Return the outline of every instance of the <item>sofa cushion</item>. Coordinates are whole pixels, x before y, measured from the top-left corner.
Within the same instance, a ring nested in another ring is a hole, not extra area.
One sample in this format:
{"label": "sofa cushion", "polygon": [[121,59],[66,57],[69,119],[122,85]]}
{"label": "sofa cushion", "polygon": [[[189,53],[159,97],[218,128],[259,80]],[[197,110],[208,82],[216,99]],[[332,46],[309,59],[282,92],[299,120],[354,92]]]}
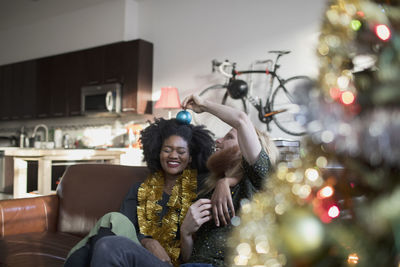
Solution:
{"label": "sofa cushion", "polygon": [[57,232],[45,232],[43,233],[35,233],[7,236],[1,239],[0,240],[0,266],[25,267],[36,266],[34,267],[45,266],[63,266],[66,257],[69,251],[80,239],[80,237]]}
{"label": "sofa cushion", "polygon": [[81,236],[85,236],[95,224],[98,219],[105,214],[112,211],[119,211],[123,199],[133,183],[144,180],[148,176],[148,171],[147,167],[137,167],[106,164],[79,164],[68,167],[62,178],[57,190],[60,201],[58,227],[58,231]]}

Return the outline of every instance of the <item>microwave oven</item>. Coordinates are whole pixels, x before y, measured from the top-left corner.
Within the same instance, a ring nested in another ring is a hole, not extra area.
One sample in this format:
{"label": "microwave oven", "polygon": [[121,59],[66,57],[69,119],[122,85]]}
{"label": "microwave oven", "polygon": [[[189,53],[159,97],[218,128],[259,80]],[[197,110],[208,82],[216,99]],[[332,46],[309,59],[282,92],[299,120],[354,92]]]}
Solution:
{"label": "microwave oven", "polygon": [[81,114],[86,114],[105,113],[103,112],[112,113],[121,113],[121,84],[117,83],[113,83],[111,84],[96,85],[90,86],[85,86],[81,88]]}

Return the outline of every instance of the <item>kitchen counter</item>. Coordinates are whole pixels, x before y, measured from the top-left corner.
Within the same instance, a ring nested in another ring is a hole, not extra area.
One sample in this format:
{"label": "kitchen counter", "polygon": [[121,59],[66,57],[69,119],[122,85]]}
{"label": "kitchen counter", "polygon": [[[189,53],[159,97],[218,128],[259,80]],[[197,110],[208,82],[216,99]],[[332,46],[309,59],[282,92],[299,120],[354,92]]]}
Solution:
{"label": "kitchen counter", "polygon": [[[13,162],[13,197],[15,198],[28,197],[40,195],[46,195],[54,193],[51,189],[52,165],[53,161],[63,161],[68,162],[83,161],[92,161],[99,160],[106,161],[113,164],[120,164],[120,158],[124,151],[114,149],[110,150],[84,149],[41,149],[27,148],[5,147],[0,147],[6,157],[12,158]],[[27,171],[28,161],[38,161],[38,194],[29,194],[27,191]]]}
{"label": "kitchen counter", "polygon": [[92,159],[93,157],[100,156],[117,157],[126,152],[122,150],[94,149],[42,149],[28,148],[6,147],[0,147],[0,150],[5,151],[5,156],[22,157],[53,157],[57,158],[58,157],[65,158],[73,160],[77,160]]}

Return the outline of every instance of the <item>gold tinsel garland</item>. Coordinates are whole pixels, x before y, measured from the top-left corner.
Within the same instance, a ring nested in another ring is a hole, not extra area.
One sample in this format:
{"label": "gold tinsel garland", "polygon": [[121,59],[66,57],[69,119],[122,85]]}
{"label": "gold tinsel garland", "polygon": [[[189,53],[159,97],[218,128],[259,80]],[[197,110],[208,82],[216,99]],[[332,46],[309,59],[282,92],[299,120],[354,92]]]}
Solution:
{"label": "gold tinsel garland", "polygon": [[160,171],[151,175],[143,182],[138,191],[138,200],[137,215],[139,224],[140,232],[145,235],[150,236],[160,242],[170,257],[175,267],[179,265],[178,259],[180,252],[180,240],[176,240],[176,234],[178,229],[178,225],[181,225],[189,207],[196,198],[197,180],[197,170],[184,170],[183,174],[178,178],[173,188],[167,205],[169,209],[166,215],[160,221],[160,214],[163,208],[157,203],[162,199],[164,184],[164,174]]}

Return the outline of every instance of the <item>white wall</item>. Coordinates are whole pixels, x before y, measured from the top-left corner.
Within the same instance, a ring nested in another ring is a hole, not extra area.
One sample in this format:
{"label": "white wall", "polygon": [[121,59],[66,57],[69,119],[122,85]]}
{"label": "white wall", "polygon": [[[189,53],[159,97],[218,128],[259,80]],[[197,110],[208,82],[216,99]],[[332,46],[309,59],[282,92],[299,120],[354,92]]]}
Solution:
{"label": "white wall", "polygon": [[[211,59],[223,60],[228,59],[237,62],[239,69],[248,68],[254,60],[265,59],[269,57],[267,51],[272,50],[291,50],[292,53],[282,58],[281,62],[282,66],[280,73],[285,77],[302,74],[315,75],[317,71],[316,52],[315,48],[322,15],[325,5],[325,1],[317,0],[282,0],[278,1],[270,0],[253,0],[249,1],[239,0],[204,0],[200,1],[180,0],[159,1],[155,0],[146,0],[139,3],[139,36],[155,44],[155,50],[154,81],[153,85],[154,99],[158,99],[160,88],[164,86],[173,85],[179,89],[181,98],[191,93],[198,92],[214,83],[224,81],[221,76],[211,72]],[[219,127],[219,123],[210,116],[202,115],[199,121],[206,122],[214,128]],[[261,124],[256,117],[255,110],[250,106],[250,113],[253,120],[261,129],[265,129],[265,125]],[[223,91],[210,93],[210,98],[221,100]],[[278,137],[289,137],[277,129],[273,129],[273,136]],[[229,101],[230,105],[241,107],[241,101]],[[223,127],[217,134],[227,131],[227,127]],[[261,89],[260,94],[266,94]]]}
{"label": "white wall", "polygon": [[[10,9],[13,13],[3,14],[7,9],[0,11],[0,52],[0,64],[10,63],[62,53],[119,41],[124,40],[125,22],[125,0],[96,0],[86,1],[72,0],[70,6],[66,6],[65,1],[59,0],[41,0],[39,1],[23,1],[27,3],[21,7]],[[92,5],[87,5],[79,8],[84,2],[92,2]],[[130,36],[134,39],[138,36]],[[0,10],[4,8],[0,5]]]}
{"label": "white wall", "polygon": [[[179,89],[181,98],[200,90],[216,82],[224,82],[220,75],[211,73],[211,59],[227,59],[237,62],[239,68],[247,68],[253,60],[268,58],[267,51],[280,49],[291,50],[291,54],[284,57],[281,61],[281,75],[286,76],[305,74],[313,76],[317,73],[317,65],[315,47],[325,3],[323,0],[217,0],[144,0],[140,1],[128,0],[91,0],[93,4],[77,9],[68,9],[64,7],[65,12],[51,13],[43,13],[43,17],[37,16],[33,22],[23,22],[25,16],[19,15],[19,23],[7,21],[8,27],[0,27],[0,64],[45,56],[123,40],[140,38],[153,42],[154,52],[153,100],[158,99],[161,87],[171,85]],[[199,118],[202,123],[206,120],[213,128],[220,124],[208,117]],[[222,97],[222,91],[209,94],[211,98],[219,101]],[[41,0],[32,3],[39,3],[66,2],[61,0]],[[271,134],[275,137],[286,137],[279,131],[275,129]],[[228,128],[224,126],[215,132],[221,136]],[[259,127],[264,127],[254,116],[252,111],[251,116]],[[240,101],[229,101],[229,105],[240,106]],[[157,110],[155,115],[162,114]],[[0,26],[4,19],[0,18]],[[78,1],[71,1],[71,5]]]}

